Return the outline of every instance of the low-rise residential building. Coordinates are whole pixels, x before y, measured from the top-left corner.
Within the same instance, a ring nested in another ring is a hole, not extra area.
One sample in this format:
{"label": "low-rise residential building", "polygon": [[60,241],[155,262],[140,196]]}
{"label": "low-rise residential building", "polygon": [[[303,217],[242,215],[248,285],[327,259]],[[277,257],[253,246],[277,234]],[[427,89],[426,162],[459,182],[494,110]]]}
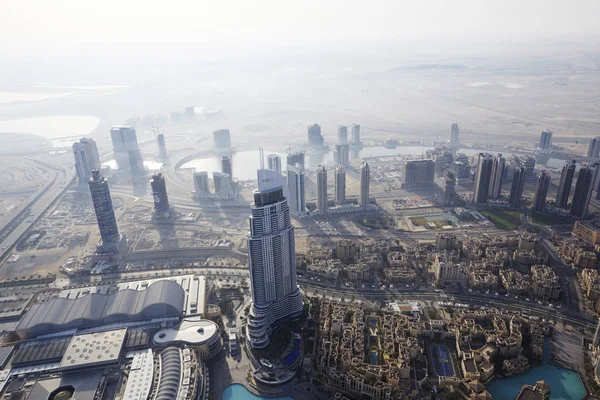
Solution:
{"label": "low-rise residential building", "polygon": [[583,290],[583,292],[586,298],[592,301],[597,301],[600,297],[600,275],[596,269],[586,268],[582,270],[580,282]]}
{"label": "low-rise residential building", "polygon": [[521,273],[515,270],[511,269],[508,269],[500,271],[500,279],[503,287],[511,294],[525,294],[531,289],[531,285],[529,280],[525,279]]}
{"label": "low-rise residential building", "polygon": [[572,233],[577,236],[590,243],[595,245],[600,243],[600,227],[598,226],[598,222],[594,223],[589,222],[585,221],[576,221],[573,227]]}
{"label": "low-rise residential building", "polygon": [[556,274],[548,265],[535,265],[531,267],[532,285],[534,296],[546,300],[556,300],[560,295],[561,290],[558,276]]}

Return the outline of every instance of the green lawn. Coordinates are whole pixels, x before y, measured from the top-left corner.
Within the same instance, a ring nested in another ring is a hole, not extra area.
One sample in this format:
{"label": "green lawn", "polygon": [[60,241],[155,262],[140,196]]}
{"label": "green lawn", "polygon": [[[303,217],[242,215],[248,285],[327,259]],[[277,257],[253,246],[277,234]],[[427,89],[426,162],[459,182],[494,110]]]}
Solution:
{"label": "green lawn", "polygon": [[519,211],[504,209],[489,209],[479,211],[481,215],[482,215],[492,222],[497,228],[507,230],[513,230],[517,228],[521,223],[520,217],[521,213]]}

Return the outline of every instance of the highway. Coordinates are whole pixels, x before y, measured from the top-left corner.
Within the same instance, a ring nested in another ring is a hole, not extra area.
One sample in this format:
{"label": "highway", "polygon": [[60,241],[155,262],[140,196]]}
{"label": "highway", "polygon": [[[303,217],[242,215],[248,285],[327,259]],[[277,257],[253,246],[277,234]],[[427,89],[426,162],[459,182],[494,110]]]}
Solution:
{"label": "highway", "polygon": [[[515,299],[511,296],[508,297],[473,293],[460,293],[460,294],[437,292],[425,287],[415,290],[369,288],[359,289],[342,289],[315,282],[299,279],[298,284],[305,294],[309,294],[353,301],[369,301],[384,302],[401,301],[450,302],[468,305],[475,308],[492,307],[516,311],[548,320],[567,322],[574,326],[589,329],[595,329],[596,322],[582,319],[578,312],[566,309],[559,309],[520,299]],[[134,271],[106,276],[79,277],[71,278],[69,285],[78,285],[91,282],[104,283],[120,280],[144,279],[183,274],[197,274],[225,280],[229,277],[233,279],[249,279],[249,270],[245,267],[230,267],[209,266],[203,267]]]}
{"label": "highway", "polygon": [[21,236],[34,225],[37,220],[65,190],[75,177],[75,172],[74,167],[68,168],[63,168],[56,172],[54,178],[47,186],[44,193],[36,200],[30,203],[28,216],[25,217],[22,222],[15,227],[13,229],[0,244],[3,246],[0,249],[0,259],[3,259],[12,249],[17,243]]}

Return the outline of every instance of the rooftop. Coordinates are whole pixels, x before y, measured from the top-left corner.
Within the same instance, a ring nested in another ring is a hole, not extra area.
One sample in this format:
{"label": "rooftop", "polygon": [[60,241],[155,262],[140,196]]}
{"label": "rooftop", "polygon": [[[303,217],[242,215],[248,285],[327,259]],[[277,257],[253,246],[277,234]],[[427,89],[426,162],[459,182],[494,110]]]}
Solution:
{"label": "rooftop", "polygon": [[127,328],[86,334],[74,335],[64,355],[60,364],[60,368],[77,368],[83,366],[102,364],[114,362],[118,360],[125,337]]}

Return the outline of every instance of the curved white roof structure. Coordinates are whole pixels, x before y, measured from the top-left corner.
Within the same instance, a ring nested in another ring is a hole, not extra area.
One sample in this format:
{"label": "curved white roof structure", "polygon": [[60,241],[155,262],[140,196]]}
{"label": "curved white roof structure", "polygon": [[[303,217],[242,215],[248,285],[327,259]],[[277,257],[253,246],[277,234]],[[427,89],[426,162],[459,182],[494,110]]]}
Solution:
{"label": "curved white roof structure", "polygon": [[172,344],[179,343],[195,346],[206,344],[209,346],[220,339],[218,324],[211,321],[197,317],[190,317],[184,319],[179,325],[172,328],[160,330],[154,336],[153,340],[156,345],[160,345],[167,346]]}
{"label": "curved white roof structure", "polygon": [[153,283],[144,290],[122,290],[108,295],[97,293],[86,295],[77,299],[56,298],[44,303],[33,305],[22,318],[16,329],[17,333],[23,338],[28,338],[50,333],[74,329],[80,329],[120,322],[126,322],[172,316],[181,316],[183,312],[185,293],[182,287],[178,284],[169,280],[162,280]]}

